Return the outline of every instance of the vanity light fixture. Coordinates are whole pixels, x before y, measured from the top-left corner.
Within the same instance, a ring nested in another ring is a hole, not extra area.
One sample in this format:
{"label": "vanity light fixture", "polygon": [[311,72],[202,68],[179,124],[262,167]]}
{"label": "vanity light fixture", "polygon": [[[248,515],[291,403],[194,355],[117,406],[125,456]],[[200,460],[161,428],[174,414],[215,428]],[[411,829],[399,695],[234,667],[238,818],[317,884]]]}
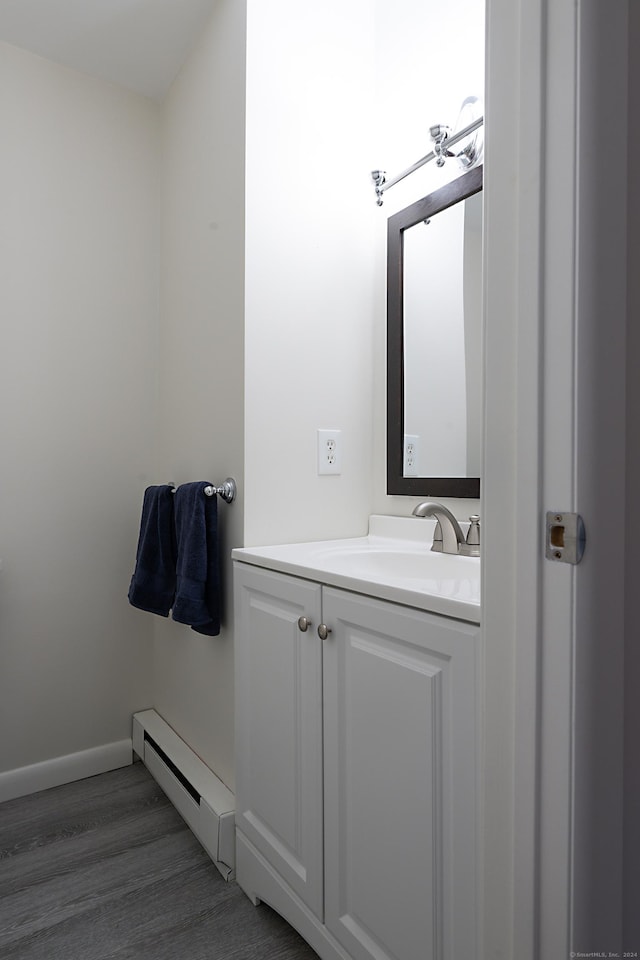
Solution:
{"label": "vanity light fixture", "polygon": [[[463,100],[455,130],[443,124],[435,124],[430,127],[430,135],[434,145],[433,150],[404,171],[388,180],[386,171],[376,169],[370,173],[375,188],[377,205],[382,206],[384,192],[435,158],[437,167],[442,167],[448,158],[457,158],[459,163],[467,170],[481,161],[483,150],[483,138],[478,132],[484,123],[481,100],[477,97],[471,96]],[[456,153],[452,152],[450,147],[463,142],[462,148]]]}

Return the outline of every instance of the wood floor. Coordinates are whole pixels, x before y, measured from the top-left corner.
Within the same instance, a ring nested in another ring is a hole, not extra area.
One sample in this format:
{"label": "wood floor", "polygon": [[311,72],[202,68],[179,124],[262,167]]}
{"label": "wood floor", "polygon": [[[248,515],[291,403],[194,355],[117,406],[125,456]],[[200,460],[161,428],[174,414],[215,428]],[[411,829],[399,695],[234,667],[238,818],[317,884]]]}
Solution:
{"label": "wood floor", "polygon": [[4,960],[180,960],[318,960],[314,951],[275,913],[266,906],[254,907],[236,884],[225,881],[141,762],[132,766],[5,803],[0,805],[0,957]]}

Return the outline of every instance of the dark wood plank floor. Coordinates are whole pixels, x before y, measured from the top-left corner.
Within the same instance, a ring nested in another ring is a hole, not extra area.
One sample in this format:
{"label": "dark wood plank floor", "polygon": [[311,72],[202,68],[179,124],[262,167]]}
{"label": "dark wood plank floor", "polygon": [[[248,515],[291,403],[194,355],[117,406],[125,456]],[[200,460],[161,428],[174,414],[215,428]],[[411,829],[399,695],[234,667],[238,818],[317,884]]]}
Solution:
{"label": "dark wood plank floor", "polygon": [[226,882],[141,762],[129,767],[8,802],[0,805],[0,958],[8,960],[252,960],[317,960],[317,955],[295,931],[265,905],[254,907],[236,884]]}

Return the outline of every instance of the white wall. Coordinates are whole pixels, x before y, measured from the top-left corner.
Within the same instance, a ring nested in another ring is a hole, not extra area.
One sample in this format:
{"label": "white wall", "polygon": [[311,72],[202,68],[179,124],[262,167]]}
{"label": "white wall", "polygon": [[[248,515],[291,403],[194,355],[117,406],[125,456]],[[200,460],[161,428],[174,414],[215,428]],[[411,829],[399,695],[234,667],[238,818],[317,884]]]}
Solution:
{"label": "white wall", "polygon": [[[435,0],[396,0],[391,14],[387,3],[376,0],[376,78],[372,93],[376,103],[374,152],[369,159],[369,169],[384,169],[391,178],[431,151],[430,126],[439,123],[455,126],[463,100],[470,95],[484,97],[484,0],[457,0],[444,4]],[[386,314],[386,221],[391,214],[426,195],[460,174],[462,169],[452,161],[439,168],[432,162],[385,192],[383,207],[375,208],[374,227],[375,244],[374,347],[374,512],[409,515],[416,499],[386,496]],[[447,504],[464,519],[478,510],[477,500],[446,500]],[[430,366],[438,363],[438,356],[428,360]]]}
{"label": "white wall", "polygon": [[[245,86],[245,3],[218,0],[206,29],[174,84],[161,113],[149,101],[5,45],[2,49],[3,207],[6,337],[1,388],[4,410],[20,410],[6,425],[3,501],[16,506],[3,514],[0,587],[7,695],[1,705],[21,733],[8,746],[7,769],[128,735],[128,713],[152,703],[224,780],[233,786],[231,572],[225,563],[226,616],[221,636],[215,640],[133,609],[125,601],[145,484],[236,475],[240,498],[232,507],[220,503],[223,553],[238,544],[363,534],[375,499],[382,510],[384,391],[384,264],[380,261],[387,212],[377,209],[368,171],[382,161],[392,170],[416,158],[425,145],[424,124],[416,123],[417,103],[429,118],[453,120],[470,83],[441,84],[442,39],[424,56],[433,18],[451,15],[411,0],[402,0],[392,18],[365,0],[333,0],[323,7],[286,0],[248,3],[246,91]],[[323,426],[342,430],[343,470],[340,477],[317,476],[315,431]],[[464,0],[442,27],[443,38],[464,12],[469,38],[482,20],[480,0]],[[35,702],[57,718],[43,733]],[[153,633],[153,694],[145,668]],[[431,92],[428,109],[421,96],[425,83]],[[467,42],[458,29],[457,57]],[[245,91],[246,95],[246,225],[245,220]],[[432,173],[439,183],[453,173]]]}
{"label": "white wall", "polygon": [[[372,493],[371,472],[373,373],[372,366],[372,232],[375,210],[369,178],[375,105],[372,97],[374,69],[372,5],[364,0],[331,0],[323,4],[301,3],[297,0],[248,1],[247,67],[245,441],[246,471],[245,543],[250,544],[295,541],[366,533]],[[317,476],[316,429],[341,429],[343,465],[341,476]]]}
{"label": "white wall", "polygon": [[132,711],[151,705],[151,625],[127,604],[143,487],[150,481],[154,454],[157,386],[158,108],[143,98],[56,65],[6,44],[0,44],[0,244],[0,314],[3,320],[0,359],[1,462],[0,467],[0,557],[0,772],[128,738]]}
{"label": "white wall", "polygon": [[175,82],[163,106],[162,147],[162,215],[163,227],[160,344],[160,401],[157,411],[160,438],[156,478],[179,483],[203,479],[219,484],[230,475],[238,481],[239,497],[231,506],[218,499],[224,586],[223,626],[219,637],[205,637],[174,621],[154,617],[154,707],[229,787],[233,788],[233,654],[231,548],[242,544],[244,490],[243,449],[243,268],[244,246],[244,4],[231,0],[218,0],[196,47]]}
{"label": "white wall", "polygon": [[[210,20],[162,107],[106,84],[3,45],[2,130],[3,225],[6,241],[3,315],[11,318],[3,350],[3,409],[21,411],[5,425],[3,502],[16,508],[3,513],[0,592],[7,692],[0,707],[18,731],[4,763],[6,769],[128,736],[130,712],[152,703],[226,783],[233,787],[231,573],[228,559],[224,568],[226,613],[220,638],[204,638],[187,628],[135,610],[126,603],[144,486],[152,482],[237,477],[240,497],[232,507],[220,502],[223,555],[234,545],[363,534],[375,497],[383,509],[380,433],[384,419],[384,264],[379,262],[390,205],[377,209],[368,171],[382,161],[393,170],[422,153],[426,134],[415,121],[415,85],[447,90],[444,102],[434,98],[427,117],[453,120],[469,83],[452,92],[437,76],[443,61],[423,56],[436,10],[403,0],[392,18],[365,0],[334,0],[322,7],[293,0],[248,4],[245,76],[245,3],[216,0]],[[317,477],[315,432],[322,426],[342,430],[344,468],[340,477]],[[375,474],[372,455],[375,437],[379,450]],[[246,224],[245,219],[245,91],[246,95]],[[146,665],[153,663],[153,698]],[[466,17],[471,34],[481,20]],[[42,715],[56,717],[43,732]]]}

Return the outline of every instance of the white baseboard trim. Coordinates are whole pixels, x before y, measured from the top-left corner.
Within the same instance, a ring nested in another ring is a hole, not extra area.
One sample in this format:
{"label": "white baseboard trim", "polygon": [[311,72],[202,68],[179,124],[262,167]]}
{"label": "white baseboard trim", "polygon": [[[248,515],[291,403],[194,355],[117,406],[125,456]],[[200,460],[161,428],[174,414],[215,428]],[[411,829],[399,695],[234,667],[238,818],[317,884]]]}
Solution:
{"label": "white baseboard trim", "polygon": [[131,764],[133,759],[131,738],[82,751],[0,773],[0,803],[46,789],[113,770]]}

